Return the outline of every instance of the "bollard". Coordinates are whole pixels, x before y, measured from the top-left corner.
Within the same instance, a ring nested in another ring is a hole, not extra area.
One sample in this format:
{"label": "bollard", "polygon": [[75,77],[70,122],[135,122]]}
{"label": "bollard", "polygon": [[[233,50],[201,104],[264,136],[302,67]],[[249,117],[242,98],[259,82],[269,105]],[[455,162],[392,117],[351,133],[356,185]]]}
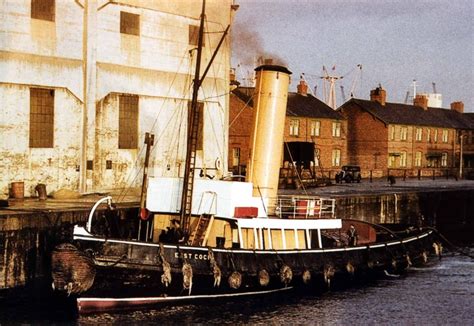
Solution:
{"label": "bollard", "polygon": [[11,194],[14,199],[23,199],[24,197],[24,182],[20,181],[18,182],[12,182],[11,185]]}
{"label": "bollard", "polygon": [[40,200],[45,200],[47,199],[47,195],[46,186],[45,184],[39,184],[35,187],[35,191],[37,192],[39,199]]}

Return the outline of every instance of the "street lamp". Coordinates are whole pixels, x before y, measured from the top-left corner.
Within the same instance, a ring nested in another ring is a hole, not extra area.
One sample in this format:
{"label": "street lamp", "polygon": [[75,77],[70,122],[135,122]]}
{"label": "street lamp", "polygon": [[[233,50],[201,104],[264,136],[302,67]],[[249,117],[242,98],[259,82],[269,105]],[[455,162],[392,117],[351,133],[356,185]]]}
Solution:
{"label": "street lamp", "polygon": [[459,137],[460,137],[460,156],[459,175],[459,179],[462,179],[463,175],[463,140],[465,136],[461,133]]}

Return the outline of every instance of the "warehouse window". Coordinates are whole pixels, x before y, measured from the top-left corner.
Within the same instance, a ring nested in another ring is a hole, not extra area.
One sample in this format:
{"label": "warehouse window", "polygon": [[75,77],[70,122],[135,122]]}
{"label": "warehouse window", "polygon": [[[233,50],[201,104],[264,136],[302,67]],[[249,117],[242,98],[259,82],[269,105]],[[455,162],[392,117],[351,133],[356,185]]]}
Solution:
{"label": "warehouse window", "polygon": [[341,127],[341,123],[339,122],[333,122],[332,125],[332,136],[335,137],[340,137]]}
{"label": "warehouse window", "polygon": [[421,167],[422,161],[422,152],[418,151],[415,154],[415,160],[414,165],[417,167]]}
{"label": "warehouse window", "polygon": [[448,141],[448,131],[447,129],[443,129],[442,132],[442,141],[443,143],[447,143]]}
{"label": "warehouse window", "polygon": [[118,142],[119,149],[136,149],[138,146],[138,104],[139,100],[138,96],[134,95],[121,95],[119,98],[119,144]]}
{"label": "warehouse window", "polygon": [[396,130],[394,125],[390,125],[389,129],[390,135],[390,140],[395,140],[395,132]]}
{"label": "warehouse window", "polygon": [[31,18],[49,21],[55,22],[55,0],[32,0],[31,3]]}
{"label": "warehouse window", "polygon": [[400,132],[400,140],[405,141],[407,140],[408,130],[409,129],[405,126],[403,127],[401,127]]}
{"label": "warehouse window", "polygon": [[[193,25],[189,25],[189,45],[197,46],[198,45],[199,33],[199,26]],[[205,45],[205,39],[203,36],[202,46],[204,47]]]}
{"label": "warehouse window", "polygon": [[120,33],[132,35],[140,35],[140,16],[136,14],[121,11],[120,14]]}
{"label": "warehouse window", "polygon": [[444,152],[443,154],[442,152],[441,161],[441,165],[442,167],[446,167],[448,164],[448,154]]}
{"label": "warehouse window", "polygon": [[54,141],[54,90],[47,89],[31,88],[30,91],[30,123],[29,146],[32,148],[52,148]]}
{"label": "warehouse window", "polygon": [[416,128],[415,133],[415,140],[417,141],[421,141],[422,139],[422,128]]}
{"label": "warehouse window", "polygon": [[291,119],[290,122],[290,128],[289,132],[290,136],[298,136],[299,134],[299,120],[295,119]]}
{"label": "warehouse window", "polygon": [[438,131],[436,128],[434,131],[433,140],[436,144],[438,140]]}
{"label": "warehouse window", "polygon": [[428,143],[431,142],[431,129],[427,129],[427,141]]}
{"label": "warehouse window", "polygon": [[333,167],[337,167],[340,166],[340,161],[341,151],[338,149],[334,149],[332,152],[332,165]]}
{"label": "warehouse window", "polygon": [[320,136],[320,121],[312,120],[310,123],[310,136]]}
{"label": "warehouse window", "polygon": [[400,153],[400,167],[406,167],[407,163],[407,152],[404,152],[404,151]]}

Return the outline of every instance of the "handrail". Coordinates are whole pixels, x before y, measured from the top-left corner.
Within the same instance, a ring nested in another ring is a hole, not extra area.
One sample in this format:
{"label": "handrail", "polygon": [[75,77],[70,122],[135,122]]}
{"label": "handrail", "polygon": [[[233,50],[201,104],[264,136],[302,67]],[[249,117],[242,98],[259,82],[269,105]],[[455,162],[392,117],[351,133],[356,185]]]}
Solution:
{"label": "handrail", "polygon": [[295,196],[290,195],[288,196],[279,196],[276,200],[276,206],[275,211],[280,218],[335,218],[335,199],[323,198],[314,196],[300,195]]}
{"label": "handrail", "polygon": [[94,216],[95,211],[98,207],[100,205],[104,202],[107,201],[107,204],[110,208],[112,204],[112,198],[111,196],[107,196],[97,201],[92,208],[89,214],[88,220],[86,226],[86,232],[87,230],[90,234],[91,233],[91,229],[93,214]]}

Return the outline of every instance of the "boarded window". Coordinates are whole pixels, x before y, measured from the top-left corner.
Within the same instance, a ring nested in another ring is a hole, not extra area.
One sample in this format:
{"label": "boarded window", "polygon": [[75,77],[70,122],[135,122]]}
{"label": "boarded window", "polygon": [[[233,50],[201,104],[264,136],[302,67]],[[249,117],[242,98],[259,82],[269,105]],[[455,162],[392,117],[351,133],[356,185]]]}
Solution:
{"label": "boarded window", "polygon": [[55,20],[55,0],[31,0],[31,18],[50,21],[54,22]]}
{"label": "boarded window", "polygon": [[32,148],[52,148],[54,141],[54,90],[33,88],[30,91],[30,125],[29,146]]}
{"label": "boarded window", "polygon": [[140,16],[136,14],[121,11],[120,14],[120,33],[134,35],[140,36]]}
{"label": "boarded window", "polygon": [[119,149],[136,149],[138,146],[138,104],[139,100],[138,96],[132,95],[120,95],[119,100]]}
{"label": "boarded window", "polygon": [[[199,26],[193,25],[189,25],[189,45],[197,46],[198,45],[199,33]],[[205,40],[203,36],[203,40],[202,45],[204,48],[205,44]]]}

